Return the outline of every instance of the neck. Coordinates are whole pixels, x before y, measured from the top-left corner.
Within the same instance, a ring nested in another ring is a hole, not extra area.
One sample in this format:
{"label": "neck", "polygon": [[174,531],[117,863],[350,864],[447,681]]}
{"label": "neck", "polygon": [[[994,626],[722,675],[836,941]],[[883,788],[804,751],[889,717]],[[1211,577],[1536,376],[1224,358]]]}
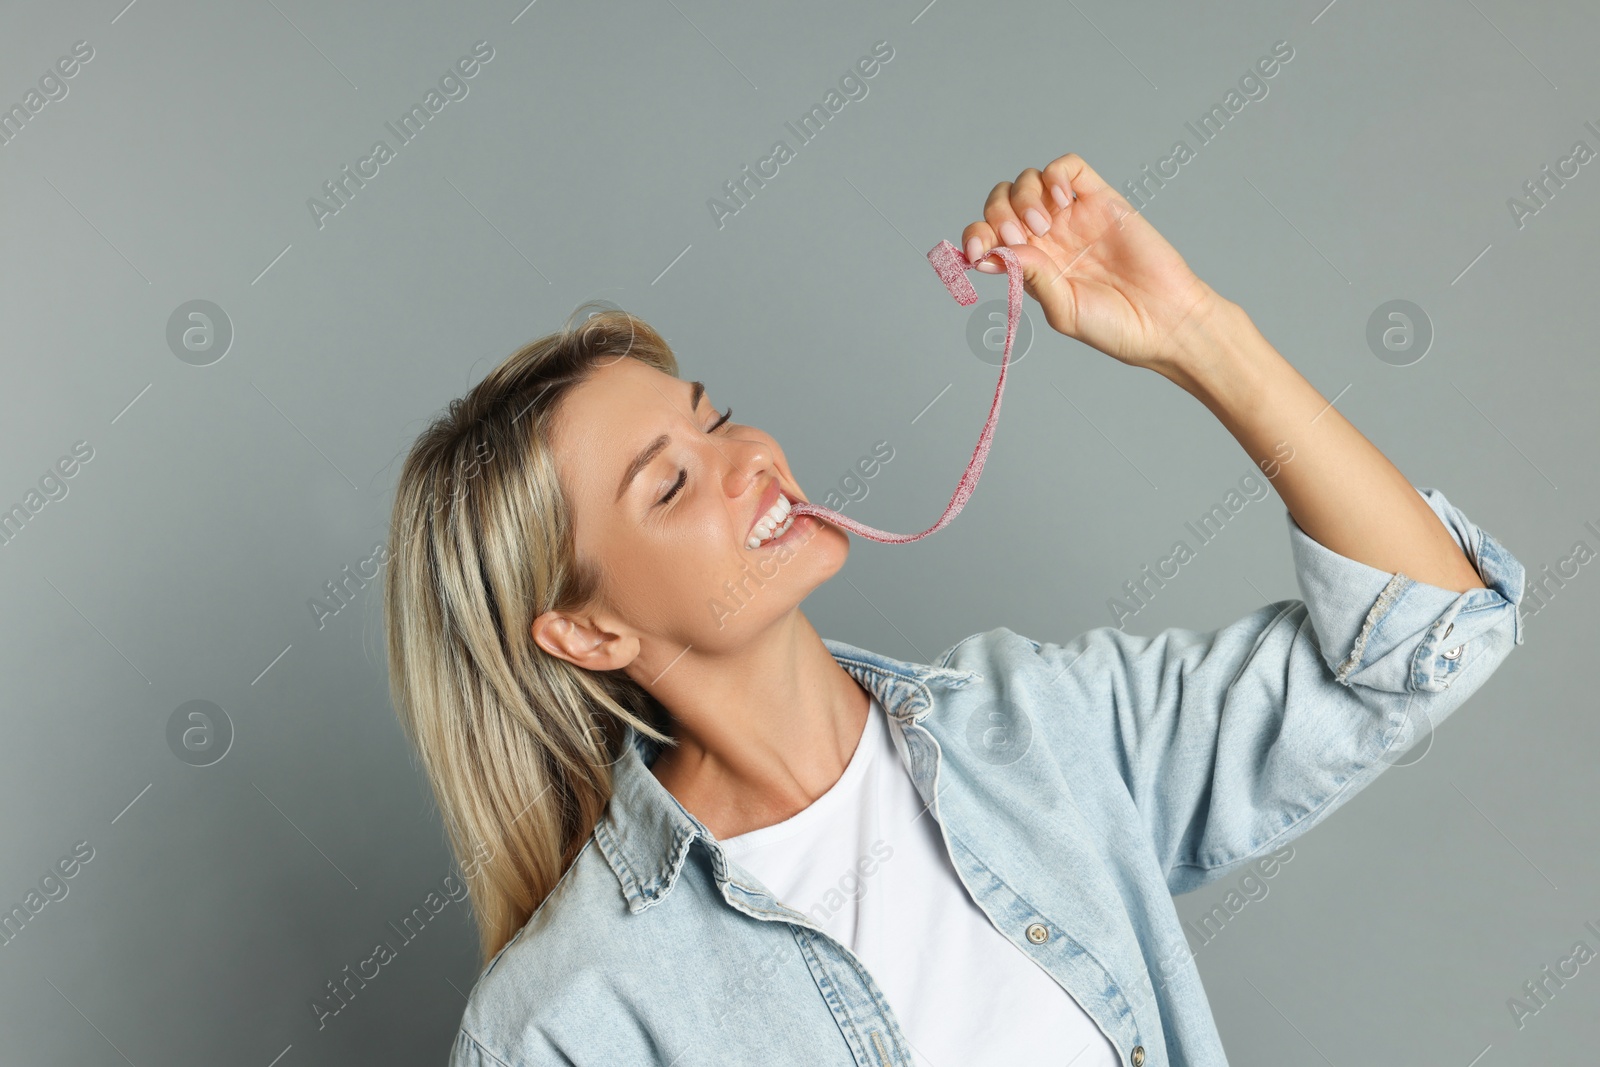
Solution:
{"label": "neck", "polygon": [[676,745],[665,749],[650,768],[662,785],[718,838],[727,838],[779,822],[806,808],[836,783],[854,754],[867,724],[871,694],[837,663],[805,616],[797,608],[750,644],[733,651],[699,655],[691,648],[650,691],[670,712]]}

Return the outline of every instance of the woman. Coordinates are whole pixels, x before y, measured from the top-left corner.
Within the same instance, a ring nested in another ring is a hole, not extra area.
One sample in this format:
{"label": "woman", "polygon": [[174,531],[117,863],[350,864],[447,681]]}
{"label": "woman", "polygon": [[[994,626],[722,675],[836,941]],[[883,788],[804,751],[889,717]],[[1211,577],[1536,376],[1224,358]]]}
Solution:
{"label": "woman", "polygon": [[1002,241],[1021,258],[1027,289],[1053,329],[1177,383],[1211,410],[1279,489],[1304,600],[1279,601],[1211,634],[1175,628],[1147,638],[1100,626],[1064,645],[1036,642],[1003,628],[966,637],[931,664],[907,663],[819,636],[798,605],[845,562],[847,534],[785,506],[806,499],[775,439],[716,410],[702,384],[681,381],[668,346],[640,320],[609,311],[532,343],[493,371],[419,438],[399,479],[386,596],[392,686],[408,733],[420,753],[469,884],[488,966],[470,994],[451,1064],[873,1064],[1223,1065],[1226,1060],[1170,897],[1275,858],[1465,700],[1519,641],[1523,566],[1436,490],[1413,486],[1075,153],[996,185],[962,242],[974,263]]}

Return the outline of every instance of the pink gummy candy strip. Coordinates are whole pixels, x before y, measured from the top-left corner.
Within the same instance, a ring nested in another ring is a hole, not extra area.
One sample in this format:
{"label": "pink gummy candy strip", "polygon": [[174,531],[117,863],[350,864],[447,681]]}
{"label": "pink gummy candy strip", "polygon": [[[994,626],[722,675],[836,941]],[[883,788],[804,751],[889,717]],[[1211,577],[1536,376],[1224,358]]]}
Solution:
{"label": "pink gummy candy strip", "polygon": [[[821,505],[807,502],[792,504],[790,513],[796,515],[808,514],[872,540],[888,544],[902,544],[920,540],[943,528],[958,515],[976,487],[988,453],[1000,409],[1010,355],[1022,307],[1023,287],[1023,268],[1014,251],[1001,244],[990,251],[1003,259],[1008,275],[1008,316],[1006,336],[997,385],[991,407],[971,458],[945,511],[934,525],[918,534],[896,534],[876,529]],[[978,265],[968,260],[964,253],[946,240],[942,240],[926,255],[938,276],[959,304],[966,306],[977,302],[977,293],[964,273]]]}

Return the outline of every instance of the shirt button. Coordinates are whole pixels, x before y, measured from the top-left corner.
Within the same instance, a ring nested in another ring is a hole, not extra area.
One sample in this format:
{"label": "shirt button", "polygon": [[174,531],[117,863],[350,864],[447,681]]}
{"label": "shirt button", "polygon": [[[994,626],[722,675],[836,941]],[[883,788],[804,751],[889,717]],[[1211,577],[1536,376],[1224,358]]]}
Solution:
{"label": "shirt button", "polygon": [[1130,1055],[1130,1062],[1133,1067],[1142,1067],[1145,1061],[1145,1051],[1142,1045],[1134,1047]]}
{"label": "shirt button", "polygon": [[[1443,658],[1453,661],[1459,658],[1461,654],[1463,646],[1458,646],[1442,653]],[[1448,637],[1453,630],[1454,626],[1451,622],[1441,636],[1441,640]]]}
{"label": "shirt button", "polygon": [[1026,936],[1033,944],[1041,944],[1048,940],[1049,936],[1049,931],[1043,924],[1035,923],[1029,925],[1026,929]]}

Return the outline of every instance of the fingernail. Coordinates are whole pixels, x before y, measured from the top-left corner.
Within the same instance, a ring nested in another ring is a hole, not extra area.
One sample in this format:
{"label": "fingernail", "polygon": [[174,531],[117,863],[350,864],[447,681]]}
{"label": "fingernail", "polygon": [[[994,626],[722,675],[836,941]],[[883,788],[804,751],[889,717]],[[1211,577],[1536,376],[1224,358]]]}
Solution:
{"label": "fingernail", "polygon": [[983,244],[980,238],[975,236],[970,238],[966,245],[965,254],[969,262],[975,264],[980,260],[984,253]]}
{"label": "fingernail", "polygon": [[1003,239],[1007,245],[1018,246],[1026,244],[1026,238],[1019,226],[1013,220],[1007,220],[1000,225],[1000,231]]}
{"label": "fingernail", "polygon": [[981,272],[994,274],[1003,272],[1003,267],[995,263],[990,259],[985,259],[977,264],[976,269]]}
{"label": "fingernail", "polygon": [[1049,219],[1039,209],[1030,207],[1025,212],[1024,216],[1028,224],[1035,234],[1041,236],[1047,233],[1050,227]]}
{"label": "fingernail", "polygon": [[1051,185],[1051,192],[1059,208],[1065,208],[1069,206],[1072,198],[1068,194],[1060,185]]}

